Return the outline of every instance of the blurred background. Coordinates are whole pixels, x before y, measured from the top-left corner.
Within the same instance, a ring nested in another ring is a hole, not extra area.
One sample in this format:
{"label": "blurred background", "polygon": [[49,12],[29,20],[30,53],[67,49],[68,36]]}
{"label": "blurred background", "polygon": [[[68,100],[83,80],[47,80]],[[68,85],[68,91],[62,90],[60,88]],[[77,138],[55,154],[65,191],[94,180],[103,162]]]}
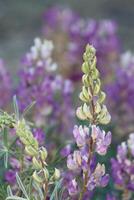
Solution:
{"label": "blurred background", "polygon": [[42,16],[45,10],[54,5],[58,4],[67,6],[77,12],[82,16],[86,18],[86,17],[90,17],[96,19],[101,19],[105,18],[112,19],[116,20],[119,26],[119,30],[118,31],[122,41],[123,41],[123,49],[131,49],[133,52],[134,46],[134,38],[133,40],[134,32],[134,0],[121,1],[123,0],[111,0],[113,1],[107,0],[56,0],[58,1],[50,0],[22,0],[24,1],[18,0],[0,0],[0,57],[6,60],[7,65],[10,71],[14,74],[20,62],[20,59],[29,48],[32,44],[33,40],[36,36],[40,36],[42,24],[43,23]]}

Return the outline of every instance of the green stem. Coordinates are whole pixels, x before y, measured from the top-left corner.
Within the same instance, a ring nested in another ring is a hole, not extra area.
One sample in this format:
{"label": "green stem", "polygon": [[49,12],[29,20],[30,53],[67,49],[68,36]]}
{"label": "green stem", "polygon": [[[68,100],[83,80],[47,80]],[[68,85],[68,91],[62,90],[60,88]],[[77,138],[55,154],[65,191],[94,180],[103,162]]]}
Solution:
{"label": "green stem", "polygon": [[[87,190],[88,176],[90,168],[84,173],[84,181],[82,190],[79,197],[79,200],[83,200],[84,195]],[[92,139],[92,137],[89,142],[89,147],[90,147],[89,151],[88,164],[89,166],[92,159],[93,156],[94,142]],[[93,120],[92,123],[95,124],[95,108],[93,99],[92,99],[91,103],[92,111]],[[91,86],[89,87],[91,92],[93,98],[93,91],[93,90]]]}

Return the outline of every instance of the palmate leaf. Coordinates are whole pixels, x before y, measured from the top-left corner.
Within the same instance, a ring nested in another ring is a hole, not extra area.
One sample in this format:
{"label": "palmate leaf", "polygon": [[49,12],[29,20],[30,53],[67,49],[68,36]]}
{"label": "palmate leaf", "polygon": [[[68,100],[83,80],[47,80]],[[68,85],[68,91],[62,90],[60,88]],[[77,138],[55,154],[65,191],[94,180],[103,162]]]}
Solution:
{"label": "palmate leaf", "polygon": [[8,133],[7,128],[4,128],[3,133],[3,140],[4,146],[8,148]]}
{"label": "palmate leaf", "polygon": [[18,174],[16,174],[16,179],[17,183],[19,186],[19,188],[22,192],[25,197],[26,198],[15,196],[12,194],[12,191],[9,185],[7,188],[7,192],[8,196],[6,199],[7,200],[30,200],[30,198],[29,198],[25,188]]}
{"label": "palmate leaf", "polygon": [[61,180],[57,181],[55,185],[55,187],[50,198],[50,200],[59,200],[58,196],[58,192],[60,188],[62,182],[62,178]]}
{"label": "palmate leaf", "polygon": [[14,196],[9,196],[11,197],[7,197],[6,200],[26,200],[28,199],[20,197]]}
{"label": "palmate leaf", "polygon": [[6,185],[3,185],[3,183],[0,183],[0,200],[5,200],[7,196],[6,189]]}
{"label": "palmate leaf", "polygon": [[13,194],[10,186],[8,186],[7,189],[7,195],[9,196],[13,196]]}
{"label": "palmate leaf", "polygon": [[13,104],[15,115],[17,120],[19,120],[19,108],[17,99],[16,95],[14,96],[13,97]]}
{"label": "palmate leaf", "polygon": [[30,200],[30,198],[29,198],[25,188],[18,174],[16,172],[16,179],[17,183],[19,186],[19,187],[23,193],[27,200]]}
{"label": "palmate leaf", "polygon": [[35,189],[38,193],[40,198],[40,200],[44,200],[44,196],[42,190],[37,183],[34,182],[33,185]]}
{"label": "palmate leaf", "polygon": [[4,156],[4,165],[7,170],[8,167],[8,158],[9,156],[8,151],[5,151]]}
{"label": "palmate leaf", "polygon": [[25,108],[22,115],[23,115],[23,117],[29,113],[32,108],[36,103],[36,101],[33,101],[32,103]]}

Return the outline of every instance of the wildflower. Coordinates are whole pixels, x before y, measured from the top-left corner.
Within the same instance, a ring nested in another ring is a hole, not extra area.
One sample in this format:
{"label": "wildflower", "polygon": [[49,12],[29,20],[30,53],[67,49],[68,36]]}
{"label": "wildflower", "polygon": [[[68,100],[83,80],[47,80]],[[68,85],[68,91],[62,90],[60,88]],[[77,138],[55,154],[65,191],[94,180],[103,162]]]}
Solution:
{"label": "wildflower", "polygon": [[112,168],[112,173],[114,181],[116,187],[122,191],[123,195],[127,195],[125,194],[127,193],[131,194],[131,190],[132,192],[134,189],[134,168],[133,151],[133,142],[134,144],[133,138],[133,134],[134,133],[130,134],[128,139],[126,142],[122,142],[118,147],[117,149],[117,153],[116,158],[112,158],[111,160]]}

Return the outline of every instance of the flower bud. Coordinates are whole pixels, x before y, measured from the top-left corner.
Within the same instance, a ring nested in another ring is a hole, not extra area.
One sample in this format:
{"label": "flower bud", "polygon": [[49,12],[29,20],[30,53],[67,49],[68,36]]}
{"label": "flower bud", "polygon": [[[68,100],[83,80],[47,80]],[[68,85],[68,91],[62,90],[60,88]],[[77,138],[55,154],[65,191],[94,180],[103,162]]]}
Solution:
{"label": "flower bud", "polygon": [[99,123],[104,124],[108,124],[110,122],[111,118],[111,117],[105,105],[103,105],[103,107],[100,113],[99,118]]}
{"label": "flower bud", "polygon": [[98,95],[98,94],[100,90],[101,84],[100,79],[97,79],[94,86],[93,91],[94,95]]}
{"label": "flower bud", "polygon": [[92,114],[91,114],[89,106],[88,107],[86,103],[84,103],[83,108],[83,112],[88,119],[92,119]]}
{"label": "flower bud", "polygon": [[42,147],[40,151],[40,155],[42,160],[45,161],[47,157],[48,154],[46,148],[44,147]]}
{"label": "flower bud", "polygon": [[83,73],[88,74],[90,71],[89,67],[89,63],[87,61],[82,64],[82,69]]}
{"label": "flower bud", "polygon": [[26,146],[25,149],[26,153],[30,156],[37,156],[38,152],[38,151],[34,149],[34,148],[30,146]]}
{"label": "flower bud", "polygon": [[33,163],[33,167],[37,170],[38,170],[42,169],[42,165],[41,161],[37,160],[36,157],[33,157],[32,161]]}
{"label": "flower bud", "polygon": [[105,92],[101,91],[99,97],[98,101],[99,103],[103,103],[106,97],[106,96]]}
{"label": "flower bud", "polygon": [[49,173],[47,169],[48,168],[44,168],[43,170],[45,179],[45,181],[48,181],[49,177]]}
{"label": "flower bud", "polygon": [[54,175],[53,173],[53,178],[54,180],[58,180],[60,177],[60,170],[56,168],[55,167]]}
{"label": "flower bud", "polygon": [[95,108],[95,113],[98,113],[96,114],[100,113],[101,109],[101,107],[99,103],[97,102],[96,101]]}
{"label": "flower bud", "polygon": [[44,180],[38,175],[36,171],[32,174],[34,175],[32,176],[34,180],[38,183],[43,183]]}
{"label": "flower bud", "polygon": [[89,76],[86,74],[85,73],[82,77],[82,81],[84,85],[88,87],[90,83],[89,80]]}
{"label": "flower bud", "polygon": [[79,98],[82,100],[80,101],[87,102],[89,101],[88,98],[86,98],[82,92],[81,92],[79,96]]}
{"label": "flower bud", "polygon": [[82,106],[81,106],[77,108],[76,113],[77,117],[81,120],[86,120],[87,118],[85,114],[83,112]]}

